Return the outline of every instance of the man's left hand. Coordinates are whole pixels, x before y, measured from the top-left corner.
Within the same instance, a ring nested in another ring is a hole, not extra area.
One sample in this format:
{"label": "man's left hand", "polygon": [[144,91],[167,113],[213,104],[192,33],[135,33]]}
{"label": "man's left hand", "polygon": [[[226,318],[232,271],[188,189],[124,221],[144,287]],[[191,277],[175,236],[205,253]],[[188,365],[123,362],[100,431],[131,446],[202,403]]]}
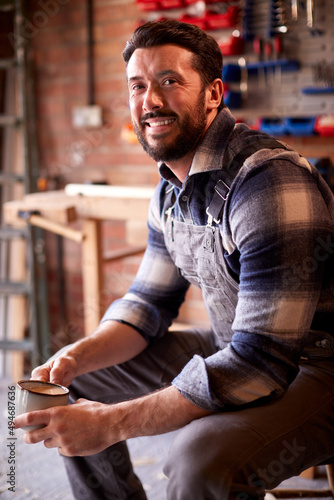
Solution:
{"label": "man's left hand", "polygon": [[76,403],[68,406],[53,407],[45,410],[38,410],[15,417],[15,427],[18,428],[30,425],[45,425],[45,427],[34,431],[26,432],[24,436],[24,441],[29,444],[33,444],[43,441],[46,448],[58,448],[60,454],[64,456],[84,456],[97,453],[120,440],[117,435],[113,436],[111,425],[113,406],[90,401],[83,399],[79,399]]}

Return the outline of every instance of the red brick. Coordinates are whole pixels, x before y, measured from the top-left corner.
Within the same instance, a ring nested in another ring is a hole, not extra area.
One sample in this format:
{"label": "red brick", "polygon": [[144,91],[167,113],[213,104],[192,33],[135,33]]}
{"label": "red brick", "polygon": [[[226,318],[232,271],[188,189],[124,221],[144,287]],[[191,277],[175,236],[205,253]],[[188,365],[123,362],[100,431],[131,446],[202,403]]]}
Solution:
{"label": "red brick", "polygon": [[94,65],[97,76],[107,74],[112,75],[115,77],[120,77],[124,78],[125,83],[125,61],[124,63],[121,53],[120,57],[110,60],[104,60],[102,61],[98,59],[95,61]]}
{"label": "red brick", "polygon": [[136,20],[139,15],[139,11],[137,6],[135,2],[125,0],[125,1],[121,3],[118,1],[110,1],[109,5],[105,5],[104,1],[102,5],[99,5],[99,2],[95,2],[94,14],[95,22],[99,24],[111,19],[115,22],[122,22],[127,21],[130,19]]}
{"label": "red brick", "polygon": [[103,80],[96,80],[94,88],[96,93],[97,97],[101,94],[107,93],[115,98],[118,97],[119,99],[119,92],[126,92],[126,87],[125,78],[120,81],[112,78],[111,74],[109,78],[104,77]]}
{"label": "red brick", "polygon": [[122,60],[122,53],[124,49],[124,42],[122,41],[112,39],[112,40],[101,41],[96,43],[94,47],[94,53],[95,57],[102,59],[113,59],[113,58]]}
{"label": "red brick", "polygon": [[123,40],[127,40],[130,37],[136,26],[134,20],[130,20],[126,19],[122,22],[117,22],[113,19],[109,19],[106,23],[95,26],[94,33],[94,38],[95,42],[105,41],[110,39],[119,38]]}
{"label": "red brick", "polygon": [[[37,12],[43,11],[37,0],[32,1],[26,18],[39,29],[40,37],[51,28],[58,27],[67,27],[70,29],[74,26],[85,24],[86,16],[85,6],[81,0],[70,0],[66,5],[59,5],[59,11],[53,16],[49,16],[45,27],[41,27],[41,22],[36,17]],[[33,41],[38,43],[38,36],[37,34]]]}

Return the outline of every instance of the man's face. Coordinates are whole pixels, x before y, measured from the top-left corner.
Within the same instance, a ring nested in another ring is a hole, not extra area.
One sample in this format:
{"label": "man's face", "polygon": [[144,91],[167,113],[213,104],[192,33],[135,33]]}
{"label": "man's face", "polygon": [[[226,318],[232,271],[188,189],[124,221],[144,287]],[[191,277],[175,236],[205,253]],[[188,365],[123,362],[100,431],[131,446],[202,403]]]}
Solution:
{"label": "man's face", "polygon": [[145,151],[156,161],[169,161],[178,160],[194,149],[205,131],[207,123],[206,102],[206,92],[202,84],[199,73],[192,68],[191,64],[192,54],[189,50],[173,44],[169,44],[155,47],[135,50],[127,65],[127,76],[129,92],[129,102],[133,127],[136,134]]}

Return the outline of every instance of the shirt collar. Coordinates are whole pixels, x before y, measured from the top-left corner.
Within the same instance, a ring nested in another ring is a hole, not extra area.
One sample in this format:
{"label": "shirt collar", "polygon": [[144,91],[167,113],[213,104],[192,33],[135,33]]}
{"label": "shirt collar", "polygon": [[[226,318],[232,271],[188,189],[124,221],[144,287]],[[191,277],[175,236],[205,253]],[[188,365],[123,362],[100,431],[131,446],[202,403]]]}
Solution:
{"label": "shirt collar", "polygon": [[[204,136],[196,151],[188,175],[188,177],[195,174],[216,170],[220,170],[222,167],[222,157],[228,143],[230,136],[233,131],[236,121],[228,108],[223,108],[217,115]],[[159,167],[160,175],[166,180],[178,187],[183,186],[171,170],[163,161],[158,164]]]}

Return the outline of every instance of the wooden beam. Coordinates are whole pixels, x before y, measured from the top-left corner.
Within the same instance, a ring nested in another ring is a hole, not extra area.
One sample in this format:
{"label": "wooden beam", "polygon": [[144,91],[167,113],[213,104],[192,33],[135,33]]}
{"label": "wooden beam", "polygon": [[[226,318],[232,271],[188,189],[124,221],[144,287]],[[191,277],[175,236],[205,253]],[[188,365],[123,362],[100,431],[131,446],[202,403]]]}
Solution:
{"label": "wooden beam", "polygon": [[36,215],[31,215],[27,220],[30,224],[36,226],[64,237],[70,239],[79,243],[83,241],[84,237],[84,233],[82,231],[76,230],[49,220],[47,218]]}
{"label": "wooden beam", "polygon": [[146,248],[146,246],[138,246],[136,247],[130,247],[122,249],[110,250],[112,251],[106,252],[103,256],[103,262],[111,262],[119,259],[136,255],[140,254],[144,252]]}
{"label": "wooden beam", "polygon": [[92,219],[88,219],[83,221],[83,228],[84,238],[82,242],[82,268],[83,284],[84,306],[84,327],[86,336],[90,334],[95,330],[99,323],[103,314],[101,300],[103,286],[102,271],[101,229],[101,221]]}

